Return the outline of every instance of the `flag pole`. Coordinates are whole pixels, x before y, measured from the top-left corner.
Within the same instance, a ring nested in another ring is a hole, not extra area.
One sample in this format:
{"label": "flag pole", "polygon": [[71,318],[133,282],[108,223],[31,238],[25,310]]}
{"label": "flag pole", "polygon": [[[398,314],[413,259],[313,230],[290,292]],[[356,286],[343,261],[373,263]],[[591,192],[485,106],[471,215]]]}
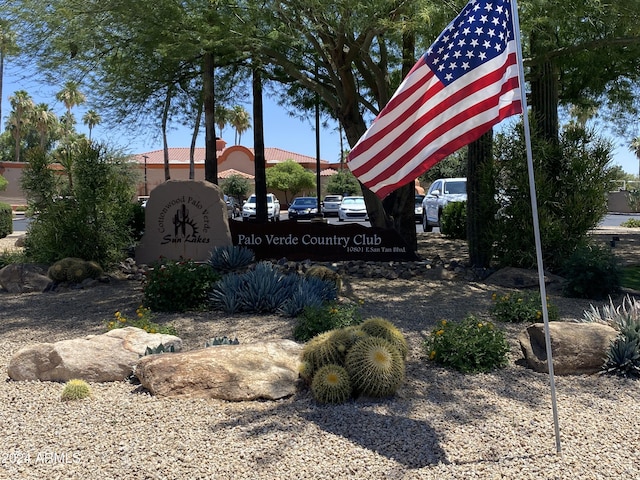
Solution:
{"label": "flag pole", "polygon": [[511,6],[517,50],[520,88],[527,159],[530,193],[532,212],[540,292],[544,326],[546,349],[550,384],[556,447],[557,454],[561,454],[561,448],[555,383],[549,325],[548,305],[547,304],[541,243],[533,163],[530,130],[526,99],[520,27],[517,4],[516,0],[511,0]]}

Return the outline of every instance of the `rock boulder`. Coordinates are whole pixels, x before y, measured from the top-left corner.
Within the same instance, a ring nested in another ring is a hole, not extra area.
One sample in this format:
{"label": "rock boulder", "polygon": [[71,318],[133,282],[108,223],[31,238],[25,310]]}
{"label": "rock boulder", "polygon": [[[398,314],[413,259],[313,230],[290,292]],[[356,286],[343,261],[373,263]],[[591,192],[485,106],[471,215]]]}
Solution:
{"label": "rock boulder", "polygon": [[249,344],[216,346],[188,352],[148,356],[139,360],[134,371],[143,386],[155,395],[164,397],[183,396],[195,398],[209,398],[233,401],[241,401],[261,399],[278,399],[292,395],[296,391],[302,345],[290,340],[282,340]]}
{"label": "rock boulder", "polygon": [[[601,370],[611,343],[619,333],[615,329],[607,325],[596,323],[550,322],[549,326],[554,373],[558,375],[587,374],[596,373]],[[548,373],[545,336],[543,323],[537,323],[530,326],[519,335],[518,339],[528,367],[538,372]]]}
{"label": "rock boulder", "polygon": [[19,293],[42,292],[46,290],[52,282],[50,278],[45,275],[46,271],[38,265],[17,263],[7,265],[0,270],[0,286],[10,293]]}
{"label": "rock boulder", "polygon": [[147,347],[156,348],[161,344],[167,347],[173,346],[176,351],[180,351],[182,344],[181,339],[172,335],[150,334],[141,329],[133,327],[126,327],[121,329],[115,329],[101,335],[96,335],[50,343],[40,343],[24,347],[14,354],[8,365],[8,376],[14,380],[66,381],[76,378],[96,382],[122,381],[132,373],[134,365],[145,352]]}

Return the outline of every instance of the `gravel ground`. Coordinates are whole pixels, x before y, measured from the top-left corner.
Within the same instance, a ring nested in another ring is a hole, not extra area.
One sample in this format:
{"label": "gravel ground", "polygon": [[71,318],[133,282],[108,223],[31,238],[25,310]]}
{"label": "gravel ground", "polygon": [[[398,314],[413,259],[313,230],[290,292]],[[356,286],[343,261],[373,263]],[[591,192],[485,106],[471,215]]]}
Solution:
{"label": "gravel ground", "polygon": [[[94,398],[79,402],[60,402],[61,383],[5,381],[0,387],[0,479],[340,479],[344,478],[389,479],[540,479],[640,479],[638,416],[640,382],[599,375],[556,377],[562,455],[556,452],[548,376],[525,369],[516,337],[524,325],[505,325],[511,348],[509,366],[490,374],[464,375],[429,364],[420,348],[424,336],[440,319],[459,320],[470,313],[486,317],[493,288],[481,283],[450,281],[347,279],[347,292],[364,300],[363,315],[388,317],[406,333],[411,349],[407,364],[407,381],[394,398],[377,401],[361,399],[339,406],[318,406],[303,385],[293,397],[280,401],[234,402],[154,398],[127,383],[92,384]],[[53,341],[103,332],[104,323],[118,309],[131,315],[142,298],[139,283],[116,280],[91,289],[42,294],[12,295],[0,292],[0,369],[4,372],[13,352],[32,342]],[[223,335],[237,336],[242,344],[267,338],[291,338],[292,321],[275,316],[229,316],[209,312],[194,314],[161,314],[154,320],[174,323],[187,349],[199,348],[207,338]],[[590,302],[552,297],[564,319],[579,318]],[[442,257],[460,254],[459,246],[443,241],[437,251]]]}

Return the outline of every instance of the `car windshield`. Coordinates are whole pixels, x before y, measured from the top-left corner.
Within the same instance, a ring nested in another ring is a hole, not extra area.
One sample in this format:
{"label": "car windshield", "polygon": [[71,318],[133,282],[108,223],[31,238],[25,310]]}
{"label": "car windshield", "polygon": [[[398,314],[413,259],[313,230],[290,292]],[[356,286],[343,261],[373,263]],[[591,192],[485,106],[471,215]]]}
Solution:
{"label": "car windshield", "polygon": [[363,197],[352,197],[350,198],[346,198],[343,200],[343,204],[347,205],[351,205],[364,204],[364,200]]}
{"label": "car windshield", "polygon": [[317,204],[317,202],[315,198],[297,198],[294,202],[293,204],[297,206],[313,206]]}
{"label": "car windshield", "polygon": [[341,199],[341,197],[339,196],[327,196],[324,201],[327,202],[339,202]]}
{"label": "car windshield", "polygon": [[453,181],[451,182],[446,182],[445,189],[445,194],[466,194],[466,181]]}
{"label": "car windshield", "polygon": [[[247,203],[256,203],[256,197],[255,195],[251,195],[247,201]],[[273,203],[273,200],[271,196],[267,196],[267,202],[268,204]]]}

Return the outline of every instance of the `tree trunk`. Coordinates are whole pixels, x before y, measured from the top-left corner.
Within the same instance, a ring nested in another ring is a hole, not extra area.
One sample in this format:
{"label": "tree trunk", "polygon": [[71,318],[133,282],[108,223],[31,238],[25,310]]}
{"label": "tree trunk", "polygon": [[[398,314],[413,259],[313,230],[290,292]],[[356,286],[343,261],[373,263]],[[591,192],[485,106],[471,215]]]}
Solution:
{"label": "tree trunk", "polygon": [[218,175],[217,168],[217,159],[215,129],[215,118],[214,113],[215,109],[214,90],[214,58],[213,53],[207,52],[204,55],[203,82],[204,97],[205,131],[205,180],[217,185],[217,179]]}
{"label": "tree trunk", "polygon": [[[415,218],[415,181],[411,181],[410,183],[397,189],[390,194],[383,200],[383,204],[385,211],[391,219],[394,228],[413,251],[417,251],[417,240]],[[409,73],[415,62],[415,37],[412,32],[408,32],[403,35],[403,56],[402,71],[403,79]]]}
{"label": "tree trunk", "polygon": [[168,87],[162,114],[162,129],[163,145],[164,167],[164,173],[165,181],[170,180],[170,168],[168,147],[167,132],[167,128],[169,111],[171,100],[171,93],[172,88]]}
{"label": "tree trunk", "polygon": [[262,86],[262,81],[261,74],[258,67],[254,67],[252,73],[253,109],[254,129],[254,147],[255,179],[256,209],[256,221],[266,223],[267,219],[267,212],[266,197],[267,193],[266,182],[266,166],[264,146],[263,119]]}
{"label": "tree trunk", "polygon": [[194,181],[195,175],[195,163],[194,158],[195,154],[196,142],[199,131],[203,109],[203,103],[199,102],[195,120],[194,129],[191,142],[190,148],[189,179]]}
{"label": "tree trunk", "polygon": [[493,241],[493,224],[496,212],[495,191],[492,150],[493,138],[493,130],[491,129],[477,140],[468,145],[467,162],[467,234],[470,264],[474,267],[481,268],[488,268],[492,259]]}

